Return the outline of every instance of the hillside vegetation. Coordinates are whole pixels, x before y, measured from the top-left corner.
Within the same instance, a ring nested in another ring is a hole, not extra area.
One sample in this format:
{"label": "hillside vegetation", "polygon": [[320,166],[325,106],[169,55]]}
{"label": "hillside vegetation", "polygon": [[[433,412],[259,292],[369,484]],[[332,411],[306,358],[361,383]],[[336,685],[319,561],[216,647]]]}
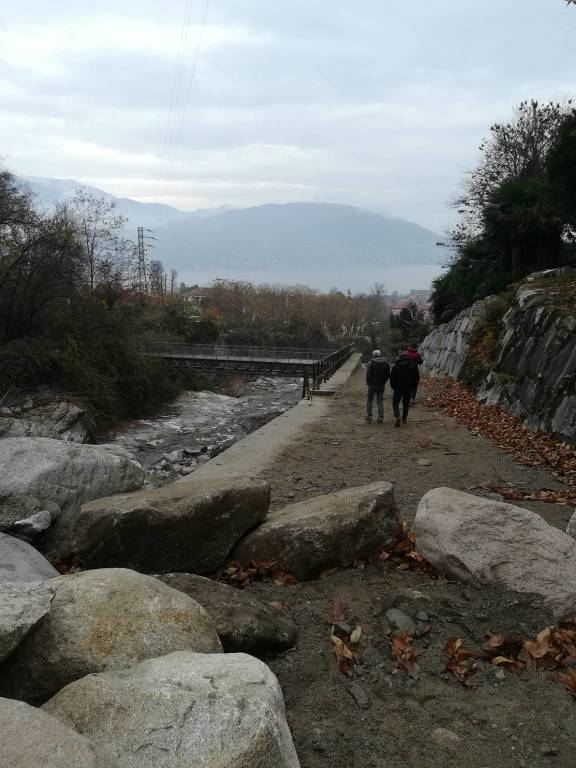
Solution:
{"label": "hillside vegetation", "polygon": [[480,146],[481,157],[478,166],[466,176],[463,187],[455,202],[460,219],[448,238],[451,257],[446,273],[434,282],[433,309],[436,322],[446,322],[475,301],[500,291],[534,271],[574,264],[576,259],[576,111],[571,102],[540,104],[536,101],[522,102],[509,123],[492,125],[490,137]]}

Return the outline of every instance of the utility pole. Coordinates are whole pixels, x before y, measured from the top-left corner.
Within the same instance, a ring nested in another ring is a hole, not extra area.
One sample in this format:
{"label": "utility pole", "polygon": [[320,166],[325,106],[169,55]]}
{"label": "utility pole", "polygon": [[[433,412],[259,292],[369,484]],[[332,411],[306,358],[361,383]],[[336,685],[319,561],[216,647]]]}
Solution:
{"label": "utility pole", "polygon": [[153,233],[153,230],[139,226],[137,230],[138,234],[137,253],[138,262],[137,269],[137,290],[140,295],[147,295],[149,290],[148,272],[146,256],[146,251],[148,247],[155,247],[147,241],[157,239],[151,234],[144,233]]}

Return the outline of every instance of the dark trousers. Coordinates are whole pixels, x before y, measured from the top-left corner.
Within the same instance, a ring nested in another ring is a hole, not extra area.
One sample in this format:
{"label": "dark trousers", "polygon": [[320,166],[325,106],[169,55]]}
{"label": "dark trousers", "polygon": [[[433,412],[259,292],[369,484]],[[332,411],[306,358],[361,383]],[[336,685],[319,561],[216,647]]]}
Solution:
{"label": "dark trousers", "polygon": [[394,390],[393,395],[393,401],[392,401],[394,417],[396,418],[400,418],[400,402],[402,402],[402,419],[406,421],[409,411],[412,394],[412,390]]}
{"label": "dark trousers", "polygon": [[369,418],[372,418],[374,397],[376,397],[378,413],[378,418],[383,418],[384,410],[383,398],[384,396],[384,385],[368,385],[367,406],[367,414]]}

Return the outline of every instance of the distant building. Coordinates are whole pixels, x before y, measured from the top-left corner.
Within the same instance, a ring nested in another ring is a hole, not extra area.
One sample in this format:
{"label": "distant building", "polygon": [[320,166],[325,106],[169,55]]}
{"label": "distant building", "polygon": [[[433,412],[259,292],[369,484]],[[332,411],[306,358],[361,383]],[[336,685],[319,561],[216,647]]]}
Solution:
{"label": "distant building", "polygon": [[430,302],[432,291],[428,289],[426,290],[416,290],[412,289],[408,295],[408,297],[416,303],[420,305],[427,304]]}
{"label": "distant building", "polygon": [[199,310],[204,302],[207,300],[210,294],[210,288],[197,286],[186,288],[180,292],[180,297],[193,305],[194,309]]}
{"label": "distant building", "polygon": [[412,289],[409,294],[402,296],[398,296],[390,307],[391,313],[394,316],[398,316],[402,310],[411,303],[417,304],[423,312],[425,319],[429,318],[431,314],[431,290],[418,290]]}

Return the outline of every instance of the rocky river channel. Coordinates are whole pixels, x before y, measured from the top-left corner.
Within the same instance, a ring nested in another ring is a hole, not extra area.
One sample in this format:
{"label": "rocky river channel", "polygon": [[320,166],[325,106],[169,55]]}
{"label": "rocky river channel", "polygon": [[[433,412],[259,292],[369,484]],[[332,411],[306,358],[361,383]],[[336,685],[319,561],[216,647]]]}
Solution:
{"label": "rocky river channel", "polygon": [[199,466],[296,404],[301,396],[301,381],[297,379],[270,378],[262,377],[248,383],[237,397],[207,391],[187,392],[155,418],[136,421],[114,435],[114,441],[135,453],[145,470],[148,484],[158,486],[190,474]]}

